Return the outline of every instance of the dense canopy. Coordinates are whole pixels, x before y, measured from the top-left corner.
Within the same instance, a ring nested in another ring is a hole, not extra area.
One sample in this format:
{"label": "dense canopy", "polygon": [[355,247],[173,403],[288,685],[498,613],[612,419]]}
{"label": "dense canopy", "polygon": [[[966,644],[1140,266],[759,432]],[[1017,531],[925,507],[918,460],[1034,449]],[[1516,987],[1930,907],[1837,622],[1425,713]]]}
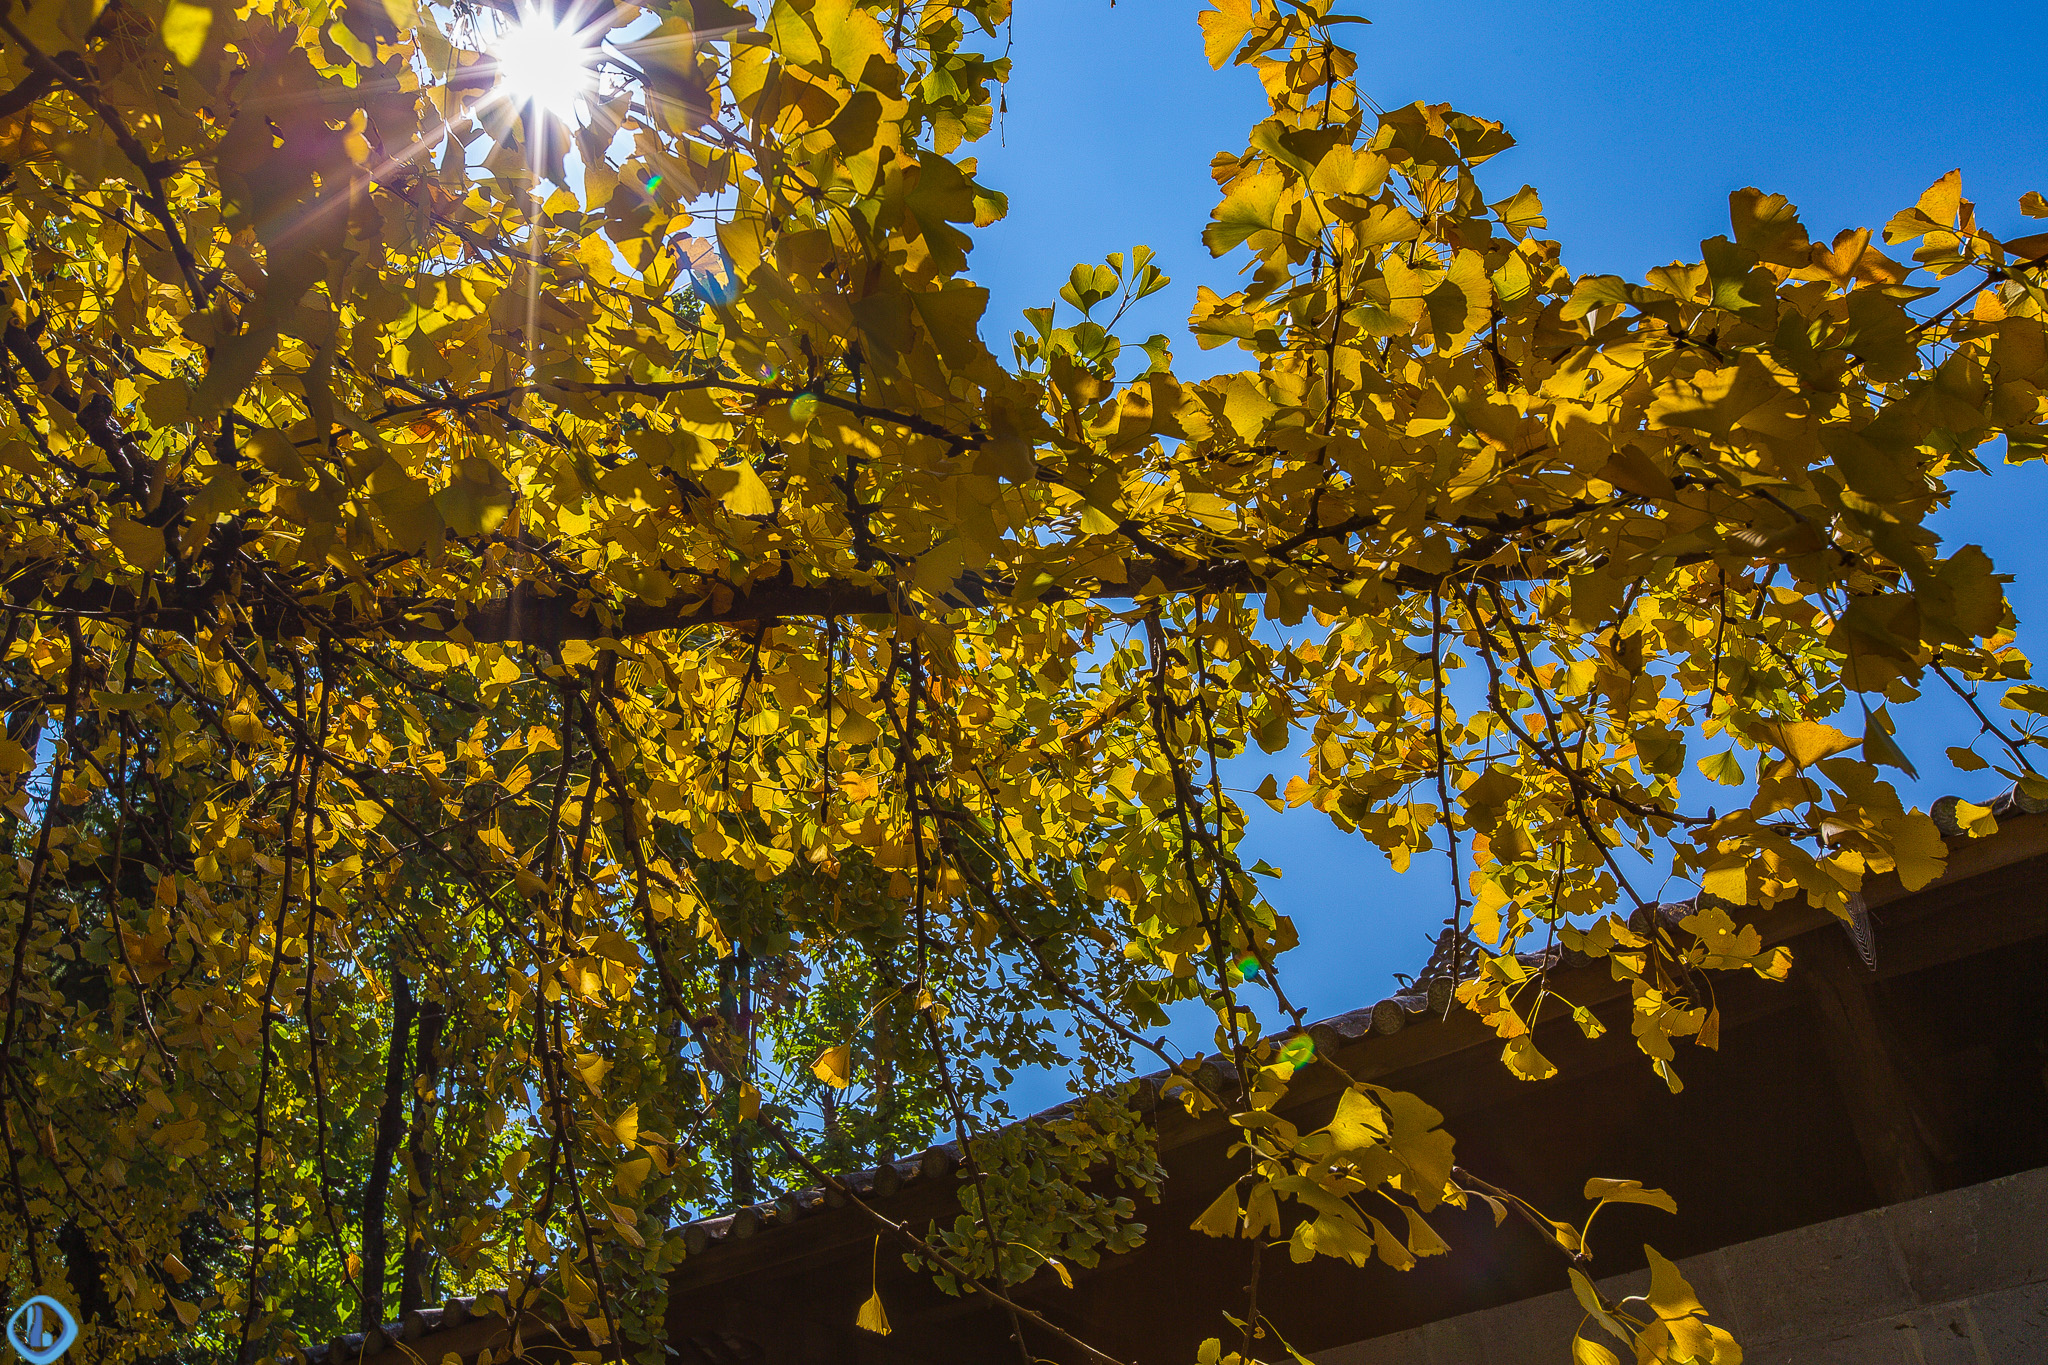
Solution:
{"label": "dense canopy", "polygon": [[[985,1154],[1018,1068],[1055,1065],[1092,1091],[1156,1050],[1243,1128],[1244,1174],[1199,1224],[1259,1255],[1405,1264],[1444,1248],[1426,1220],[1441,1202],[1500,1201],[1421,1100],[1359,1083],[1312,1134],[1272,1113],[1297,1068],[1332,1064],[1268,1036],[1302,1021],[1284,989],[1296,932],[1236,854],[1245,819],[1222,765],[1248,750],[1307,746],[1307,776],[1254,795],[1361,835],[1358,855],[1416,864],[1477,954],[1458,985],[1521,1076],[1549,1075],[1531,1025],[1575,1010],[1515,953],[1562,942],[1629,980],[1643,1061],[1679,1087],[1689,1046],[1716,1046],[1713,971],[1787,972],[1754,925],[1794,897],[1854,919],[1868,878],[1926,885],[1946,856],[1936,823],[1896,795],[1892,710],[1932,685],[1969,695],[1983,723],[1950,756],[2048,798],[2029,760],[2042,689],[1974,690],[2027,679],[1994,564],[1926,527],[1957,477],[2048,454],[2042,237],[1984,225],[1953,174],[1883,225],[1815,240],[1783,197],[1736,191],[1727,233],[1637,282],[1564,270],[1535,189],[1481,182],[1507,131],[1444,105],[1377,111],[1327,0],[1222,0],[1201,18],[1212,63],[1252,68],[1271,113],[1211,166],[1220,197],[1203,239],[1249,272],[1228,298],[1201,289],[1189,328],[1236,365],[1200,383],[1177,377],[1170,339],[1119,336],[1128,305],[1168,283],[1144,248],[1082,266],[1009,338],[970,274],[975,235],[1007,208],[971,155],[1000,104],[1009,0],[688,0],[527,13],[396,0],[19,0],[0,14],[6,313],[0,442],[5,817],[0,1255],[15,1300],[41,1286],[81,1309],[92,1359],[275,1357],[454,1290],[500,1285],[610,1358],[650,1359],[680,1220],[954,1136]],[[955,1226],[877,1229],[957,1291],[984,1293],[1136,1243],[1155,1166],[1112,1090],[1082,1129],[1009,1133],[1065,1178],[1023,1189],[971,1161]],[[1727,1336],[1660,1263],[1650,1307],[1590,1304],[1579,1359],[1736,1360]],[[1213,1007],[1221,1072],[1154,1042],[1171,1003]],[[1202,1305],[1222,1354],[1281,1355],[1243,1303]],[[579,79],[546,94],[505,77],[553,45],[583,57]],[[1543,1210],[1583,1292],[1577,1210]],[[1080,1350],[1020,1308],[1020,1346]],[[1663,1199],[1591,1169],[1587,1198]],[[1640,911],[1701,892],[1681,920]]]}

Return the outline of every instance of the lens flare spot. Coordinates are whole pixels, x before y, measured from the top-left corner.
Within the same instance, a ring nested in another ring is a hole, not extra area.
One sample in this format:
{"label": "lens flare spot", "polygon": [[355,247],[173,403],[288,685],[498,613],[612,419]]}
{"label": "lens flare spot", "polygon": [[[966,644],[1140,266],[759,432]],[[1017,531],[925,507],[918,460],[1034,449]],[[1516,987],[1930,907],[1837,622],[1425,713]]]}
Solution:
{"label": "lens flare spot", "polygon": [[521,106],[536,106],[560,121],[575,120],[579,103],[595,91],[596,77],[592,66],[598,52],[585,34],[572,25],[558,24],[545,14],[535,12],[503,30],[490,51],[496,65],[499,87],[509,101]]}

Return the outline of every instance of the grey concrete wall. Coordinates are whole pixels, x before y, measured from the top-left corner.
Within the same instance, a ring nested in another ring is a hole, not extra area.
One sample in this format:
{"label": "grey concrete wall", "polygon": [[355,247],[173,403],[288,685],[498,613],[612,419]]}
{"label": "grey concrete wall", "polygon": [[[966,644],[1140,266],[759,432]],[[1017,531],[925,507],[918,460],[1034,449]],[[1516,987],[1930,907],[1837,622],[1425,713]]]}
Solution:
{"label": "grey concrete wall", "polygon": [[[1718,1250],[1679,1263],[1715,1322],[1733,1333],[1744,1348],[1746,1365],[2048,1365],[2048,1167]],[[1314,1357],[1319,1365],[1565,1365],[1582,1310],[1568,1290],[1325,1351]],[[1647,1291],[1647,1271],[1601,1281],[1602,1292],[1614,1300]],[[1586,1334],[1620,1353],[1621,1345],[1590,1323]]]}

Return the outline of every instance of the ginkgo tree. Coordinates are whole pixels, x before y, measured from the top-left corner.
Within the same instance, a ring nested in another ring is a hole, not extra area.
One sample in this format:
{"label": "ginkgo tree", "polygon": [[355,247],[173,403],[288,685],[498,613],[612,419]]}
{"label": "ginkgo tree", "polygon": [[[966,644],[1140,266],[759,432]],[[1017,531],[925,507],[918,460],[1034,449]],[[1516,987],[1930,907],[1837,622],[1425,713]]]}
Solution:
{"label": "ginkgo tree", "polygon": [[[1214,379],[1178,378],[1168,341],[1125,344],[1123,310],[1168,283],[1145,250],[1078,267],[999,351],[969,251],[1007,206],[968,153],[1000,108],[1008,0],[680,0],[517,13],[397,0],[15,0],[0,10],[7,292],[0,416],[4,819],[0,1247],[11,1291],[69,1294],[100,1357],[283,1358],[425,1290],[506,1286],[509,1305],[613,1358],[650,1359],[686,1210],[820,1180],[936,1134],[966,1147],[960,1221],[924,1232],[875,1213],[878,1235],[951,1288],[1011,1305],[1022,1351],[1091,1353],[1006,1292],[1049,1261],[1133,1245],[1134,1201],[1087,1195],[1078,1178],[1107,1159],[1130,1190],[1156,1188],[1139,1118],[1108,1088],[1087,1130],[991,1132],[1011,1069],[1066,1061],[1089,1091],[1154,1049],[1184,1077],[1173,1101],[1231,1116],[1244,1169],[1197,1225],[1260,1255],[1406,1264],[1441,1250],[1433,1209],[1512,1197],[1453,1164],[1453,1138],[1422,1099],[1356,1082],[1314,1133],[1278,1116],[1296,1071],[1335,1064],[1272,1037],[1302,1017],[1284,990],[1295,933],[1236,856],[1245,820],[1221,764],[1305,743],[1307,775],[1258,796],[1320,813],[1403,867],[1449,868],[1443,908],[1477,954],[1457,985],[1523,1077],[1549,1075],[1534,1026],[1574,1009],[1518,951],[1559,943],[1609,960],[1629,984],[1644,1062],[1679,1086],[1685,1047],[1717,1045],[1707,972],[1788,970],[1756,925],[1794,898],[1849,917],[1868,878],[1932,881],[1947,845],[1897,793],[1893,711],[1934,685],[1969,697],[1983,731],[1952,752],[2042,798],[2031,718],[2045,713],[1989,557],[1928,528],[1956,477],[2048,454],[2042,236],[1978,213],[1951,174],[1882,226],[1815,240],[1782,196],[1734,192],[1728,232],[1637,281],[1565,270],[1535,189],[1480,184],[1507,131],[1442,105],[1374,113],[1328,0],[1224,0],[1201,17],[1210,61],[1255,73],[1271,113],[1211,166],[1220,196],[1203,240],[1247,270],[1238,292],[1196,295],[1191,338],[1236,360]],[[1578,1359],[1736,1360],[1730,1337],[1657,1257],[1647,1318],[1599,1300],[1581,1230],[1555,1226],[1589,1313]],[[1168,1004],[1213,1007],[1219,1070],[1151,1041]],[[1245,1305],[1215,1304],[1210,1360],[1278,1350]],[[1016,1187],[987,1156],[1031,1140],[1072,1196]],[[1643,910],[1669,884],[1702,893],[1682,922]],[[1669,1201],[1593,1170],[1589,1200]]]}

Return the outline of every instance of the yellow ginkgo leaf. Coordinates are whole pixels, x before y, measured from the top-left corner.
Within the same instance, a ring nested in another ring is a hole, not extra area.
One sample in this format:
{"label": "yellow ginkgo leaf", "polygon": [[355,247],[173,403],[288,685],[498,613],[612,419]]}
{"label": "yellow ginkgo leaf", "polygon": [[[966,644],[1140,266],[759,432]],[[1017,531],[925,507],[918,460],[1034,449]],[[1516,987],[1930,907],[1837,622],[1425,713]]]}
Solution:
{"label": "yellow ginkgo leaf", "polygon": [[457,462],[455,479],[431,500],[447,525],[459,535],[475,536],[492,533],[503,523],[515,500],[513,487],[489,461],[467,457]]}
{"label": "yellow ginkgo leaf", "polygon": [[1574,1336],[1572,1343],[1573,1361],[1575,1365],[1618,1365],[1618,1359],[1614,1353],[1606,1347],[1581,1336]]}
{"label": "yellow ginkgo leaf", "polygon": [[727,511],[737,516],[770,516],[775,510],[773,499],[765,484],[751,465],[741,462],[709,471],[704,477],[706,484],[719,499]]}
{"label": "yellow ginkgo leaf", "polygon": [[1354,1152],[1385,1143],[1388,1136],[1387,1117],[1380,1105],[1357,1088],[1349,1088],[1340,1095],[1336,1111],[1326,1129],[1334,1138],[1337,1151]]}
{"label": "yellow ginkgo leaf", "polygon": [[613,1181],[622,1196],[628,1199],[635,1198],[652,1166],[651,1158],[643,1155],[621,1162],[613,1171]]}
{"label": "yellow ginkgo leaf", "polygon": [[1674,1263],[1646,1245],[1644,1249],[1651,1271],[1651,1285],[1648,1297],[1649,1306],[1662,1318],[1673,1319],[1703,1312],[1703,1306],[1690,1285]]}
{"label": "yellow ginkgo leaf", "polygon": [[1226,1188],[1190,1226],[1194,1229],[1212,1237],[1228,1237],[1236,1235],[1242,1211],[1235,1184]]}
{"label": "yellow ginkgo leaf", "polygon": [[892,1332],[879,1292],[879,1252],[881,1239],[878,1233],[871,1255],[871,1282],[873,1286],[868,1300],[860,1307],[855,1324],[865,1330],[885,1336]]}
{"label": "yellow ginkgo leaf", "polygon": [[810,1068],[819,1080],[835,1089],[846,1089],[851,1083],[851,1047],[846,1043],[824,1049]]}
{"label": "yellow ginkgo leaf", "polygon": [[1546,1080],[1557,1073],[1557,1067],[1537,1049],[1532,1036],[1524,1034],[1508,1040],[1503,1049],[1503,1060],[1512,1072],[1523,1080]]}
{"label": "yellow ginkgo leaf", "polygon": [[1724,785],[1740,785],[1745,779],[1745,771],[1739,758],[1732,749],[1697,760],[1696,765],[1700,772],[1711,780]]}
{"label": "yellow ginkgo leaf", "polygon": [[165,11],[161,32],[166,47],[181,65],[192,66],[203,52],[214,15],[211,7],[188,3],[184,0],[170,0]]}
{"label": "yellow ginkgo leaf", "polygon": [[1677,1202],[1664,1190],[1644,1187],[1640,1181],[1602,1178],[1592,1178],[1586,1182],[1583,1195],[1590,1200],[1648,1205],[1670,1213],[1677,1213]]}
{"label": "yellow ginkgo leaf", "polygon": [[108,524],[107,533],[127,561],[136,568],[146,570],[153,569],[162,562],[166,551],[166,543],[163,531],[159,528],[142,524],[124,517],[116,517]]}
{"label": "yellow ginkgo leaf", "polygon": [[1798,767],[1807,767],[1829,756],[1856,747],[1859,741],[1824,723],[1813,721],[1803,721],[1766,726],[1766,737]]}
{"label": "yellow ginkgo leaf", "polygon": [[860,1307],[856,1320],[856,1326],[867,1331],[884,1336],[889,1335],[893,1330],[888,1320],[878,1288]]}
{"label": "yellow ginkgo leaf", "polygon": [[1938,827],[1930,817],[1920,811],[1909,811],[1886,821],[1886,831],[1892,838],[1892,851],[1901,885],[1908,891],[1917,891],[1943,874],[1949,851]]}

